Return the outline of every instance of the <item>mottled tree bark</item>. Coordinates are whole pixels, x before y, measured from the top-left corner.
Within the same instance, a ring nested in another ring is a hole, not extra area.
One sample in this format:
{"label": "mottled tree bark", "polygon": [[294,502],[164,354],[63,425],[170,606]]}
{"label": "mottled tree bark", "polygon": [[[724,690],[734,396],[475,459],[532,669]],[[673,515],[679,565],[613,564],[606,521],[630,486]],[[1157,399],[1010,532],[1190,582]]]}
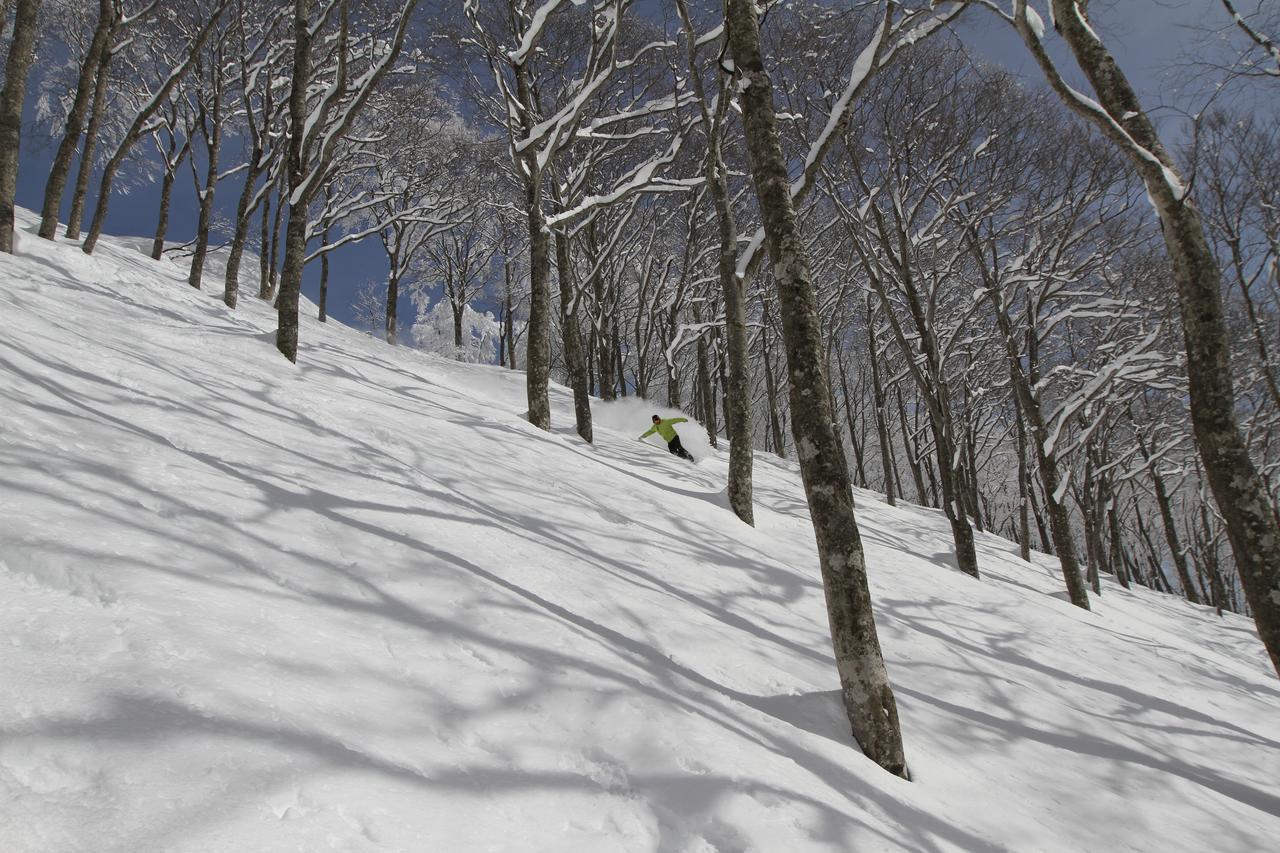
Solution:
{"label": "mottled tree bark", "polygon": [[[285,258],[277,302],[277,349],[290,361],[296,363],[299,326],[298,309],[306,246],[307,199],[300,197],[306,177],[306,163],[304,157],[304,128],[307,117],[307,95],[310,84],[312,31],[309,24],[310,0],[294,0],[293,30],[294,44],[289,108],[290,128],[286,157],[289,196],[288,200],[289,214],[285,237]],[[285,207],[283,192],[279,207]]]}
{"label": "mottled tree bark", "polygon": [[12,254],[15,217],[15,199],[18,168],[22,113],[25,100],[28,74],[32,60],[37,23],[41,0],[17,0],[12,37],[6,64],[4,85],[0,92],[0,251]]}
{"label": "mottled tree bark", "polygon": [[839,464],[833,409],[823,368],[821,327],[808,259],[791,200],[790,181],[777,130],[772,85],[761,55],[756,8],[752,0],[727,0],[726,13],[727,41],[740,79],[739,94],[750,165],[778,292],[788,359],[792,428],[816,540],[842,696],[853,735],[866,755],[891,773],[908,777],[895,699],[883,660],[874,621],[848,471]]}

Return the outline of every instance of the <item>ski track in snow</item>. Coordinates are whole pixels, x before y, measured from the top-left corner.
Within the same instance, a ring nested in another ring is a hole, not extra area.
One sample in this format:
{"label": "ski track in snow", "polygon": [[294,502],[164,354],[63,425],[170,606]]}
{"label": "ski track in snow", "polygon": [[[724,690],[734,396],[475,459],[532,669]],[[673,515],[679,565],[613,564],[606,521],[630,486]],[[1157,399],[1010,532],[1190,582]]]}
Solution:
{"label": "ski track in snow", "polygon": [[[1066,603],[1052,558],[1022,563],[1012,543],[979,533],[980,583],[955,571],[946,523],[938,512],[857,495],[879,626],[902,716],[913,783],[889,777],[860,756],[842,722],[812,536],[793,464],[757,455],[757,529],[742,527],[725,507],[723,455],[692,466],[634,438],[649,424],[598,428],[594,448],[573,436],[570,396],[553,386],[554,431],[545,434],[523,421],[523,375],[390,347],[339,325],[304,319],[297,367],[275,354],[271,310],[246,292],[236,313],[185,285],[183,267],[138,253],[139,241],[104,239],[91,259],[74,245],[37,240],[33,215],[19,210],[18,256],[0,256],[0,620],[0,850],[10,853],[93,851],[736,851],[939,850],[1262,851],[1280,830],[1280,688],[1248,620],[1108,583],[1092,614]],[[204,280],[216,292],[222,277],[213,263]]]}

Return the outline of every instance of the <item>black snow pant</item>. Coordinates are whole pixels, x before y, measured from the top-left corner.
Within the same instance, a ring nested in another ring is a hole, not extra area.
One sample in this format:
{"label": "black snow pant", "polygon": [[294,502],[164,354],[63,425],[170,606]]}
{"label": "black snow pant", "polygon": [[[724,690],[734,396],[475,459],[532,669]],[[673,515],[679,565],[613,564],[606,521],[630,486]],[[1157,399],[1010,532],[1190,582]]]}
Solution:
{"label": "black snow pant", "polygon": [[678,435],[667,444],[669,452],[681,458],[691,461],[695,461],[691,454],[684,448]]}

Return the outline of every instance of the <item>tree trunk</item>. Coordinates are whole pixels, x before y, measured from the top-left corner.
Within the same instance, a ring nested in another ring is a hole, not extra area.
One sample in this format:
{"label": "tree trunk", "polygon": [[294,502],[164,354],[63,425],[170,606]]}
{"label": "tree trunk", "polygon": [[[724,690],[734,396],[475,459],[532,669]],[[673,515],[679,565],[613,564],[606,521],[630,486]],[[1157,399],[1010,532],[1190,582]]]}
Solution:
{"label": "tree trunk", "polygon": [[934,505],[930,501],[923,478],[918,450],[911,438],[912,433],[907,418],[904,401],[900,385],[894,389],[904,447],[917,496],[918,505],[927,507]]}
{"label": "tree trunk", "polygon": [[250,207],[255,192],[254,187],[261,170],[256,167],[262,156],[261,150],[255,147],[250,153],[250,168],[237,203],[233,236],[229,247],[224,284],[224,302],[230,309],[236,309],[238,301],[240,267],[251,224],[251,212]]}
{"label": "tree trunk", "polygon": [[33,57],[34,43],[41,0],[17,0],[10,49],[7,59],[4,85],[0,92],[0,252],[13,253],[15,216],[15,200],[23,108],[25,101],[28,74]]}
{"label": "tree trunk", "polygon": [[150,255],[153,260],[160,260],[163,256],[170,213],[172,191],[176,177],[176,168],[166,167],[162,180],[157,221]]}
{"label": "tree trunk", "polygon": [[260,276],[258,297],[263,300],[269,300],[273,287],[271,279],[273,262],[270,250],[271,236],[271,192],[264,193],[259,241],[259,270]]}
{"label": "tree trunk", "polygon": [[195,248],[192,259],[188,283],[194,288],[201,288],[204,264],[207,256],[212,219],[215,192],[217,183],[222,134],[222,101],[223,93],[221,52],[217,51],[215,57],[212,85],[212,111],[207,117],[213,122],[210,129],[206,123],[206,109],[201,98],[199,120],[206,148],[207,166],[203,187],[199,193],[199,208]]}
{"label": "tree trunk", "polygon": [[70,240],[80,239],[82,221],[96,148],[101,134],[101,126],[105,116],[110,62],[113,56],[109,48],[101,54],[96,73],[94,91],[75,181],[65,235]]}
{"label": "tree trunk", "polygon": [[279,289],[281,269],[280,262],[280,249],[283,242],[282,238],[284,215],[288,207],[286,190],[288,178],[287,167],[281,170],[276,192],[277,204],[271,220],[269,237],[270,247],[267,257],[267,277],[263,299],[275,300]]}
{"label": "tree trunk", "polygon": [[874,325],[874,318],[869,294],[867,300],[867,333],[868,355],[870,363],[876,424],[883,474],[886,501],[889,506],[896,506],[894,478],[896,472],[885,411],[886,400],[879,369],[879,356]]}
{"label": "tree trunk", "polygon": [[[707,433],[710,446],[716,448],[718,444],[715,397],[710,376],[705,330],[699,330],[696,346],[696,365],[697,397],[701,405],[700,418]],[[693,311],[694,322],[699,325],[702,321],[702,315],[696,302]]]}
{"label": "tree trunk", "polygon": [[1025,561],[1030,561],[1029,493],[1026,436],[1020,406],[1015,402],[1014,408],[1015,420],[1015,428],[1018,458],[1017,474],[1019,488],[1018,529],[1018,538],[1021,558]]}
{"label": "tree trunk", "polygon": [[770,428],[773,439],[774,451],[780,458],[785,458],[785,443],[779,415],[777,385],[772,365],[772,358],[768,345],[768,306],[766,301],[764,322],[766,327],[762,331],[762,343]]}
{"label": "tree trunk", "polygon": [[560,296],[560,311],[564,354],[569,382],[573,393],[576,429],[581,438],[588,442],[594,441],[590,405],[589,383],[576,316],[572,311],[574,297],[569,240],[559,231],[555,236],[555,247]]}
{"label": "tree trunk", "polygon": [[[535,154],[523,158],[525,201],[530,249],[530,306],[526,334],[526,385],[529,422],[544,430],[550,430],[550,417],[548,391],[550,367],[550,346],[549,235],[545,226],[542,196],[542,175]],[[534,119],[532,112],[533,100],[526,66],[522,64],[515,67],[519,100],[523,106],[523,128],[526,133],[533,131]]]}
{"label": "tree trunk", "polygon": [[[328,287],[330,268],[329,253],[325,252],[320,255],[320,271],[318,305],[318,320],[322,323],[327,323],[327,307]],[[330,238],[330,226],[327,222],[322,232],[321,239],[322,245],[327,245]]]}
{"label": "tree trunk", "polygon": [[118,21],[116,14],[117,4],[111,0],[99,0],[98,20],[81,68],[72,105],[68,113],[63,135],[51,166],[45,190],[39,236],[49,240],[55,238],[63,193],[84,127],[85,118],[94,95],[95,83],[103,53],[110,49],[111,32]]}
{"label": "tree trunk", "polygon": [[395,346],[398,342],[398,310],[400,273],[397,257],[393,253],[391,263],[391,269],[388,279],[386,301],[384,313],[384,340],[390,345]]}
{"label": "tree trunk", "polygon": [[[294,44],[291,87],[288,112],[290,132],[287,149],[288,204],[289,214],[285,238],[285,257],[276,304],[277,312],[277,349],[291,362],[296,363],[297,357],[299,322],[298,306],[305,259],[308,199],[300,197],[306,177],[307,164],[304,157],[304,129],[307,123],[307,96],[310,85],[312,32],[309,24],[310,0],[295,0],[293,27]],[[388,314],[388,328],[393,327],[393,316]],[[279,207],[284,208],[285,198],[282,192]]]}
{"label": "tree trunk", "polygon": [[832,405],[824,372],[820,320],[807,256],[791,201],[788,171],[777,133],[772,86],[761,56],[756,8],[752,0],[727,0],[726,31],[737,74],[742,75],[739,97],[750,165],[778,292],[788,359],[792,428],[816,539],[844,704],[853,735],[867,756],[893,774],[908,777],[896,704],[883,660],[874,621],[848,471],[839,465]]}
{"label": "tree trunk", "polygon": [[[1222,275],[1210,248],[1198,210],[1183,194],[1181,178],[1130,84],[1094,30],[1087,24],[1076,0],[1053,0],[1052,5],[1058,26],[1110,120],[1087,109],[1066,92],[1054,73],[1050,80],[1064,101],[1095,123],[1126,154],[1146,185],[1147,193],[1159,217],[1178,292],[1185,346],[1192,428],[1208,481],[1223,519],[1246,596],[1274,668],[1280,674],[1280,530],[1269,494],[1253,463],[1236,418],[1234,389],[1229,360],[1229,339],[1221,293]],[[1023,38],[1029,42],[1035,37],[1022,22]],[[1042,46],[1036,60],[1047,68]]]}
{"label": "tree trunk", "polygon": [[1200,604],[1201,600],[1194,587],[1187,564],[1185,554],[1180,543],[1170,501],[1163,478],[1155,466],[1144,441],[1139,437],[1139,448],[1146,460],[1148,471],[1151,477],[1158,508],[1161,518],[1166,540],[1179,582],[1188,601],[1194,604]]}

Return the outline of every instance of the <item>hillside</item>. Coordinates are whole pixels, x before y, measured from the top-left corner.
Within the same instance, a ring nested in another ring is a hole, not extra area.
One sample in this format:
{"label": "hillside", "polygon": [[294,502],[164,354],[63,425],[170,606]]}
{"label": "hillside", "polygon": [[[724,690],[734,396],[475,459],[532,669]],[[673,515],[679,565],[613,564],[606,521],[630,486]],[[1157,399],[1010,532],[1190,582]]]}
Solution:
{"label": "hillside", "polygon": [[693,467],[633,438],[648,426],[638,406],[602,413],[594,447],[575,438],[568,394],[553,388],[554,432],[545,434],[523,421],[523,375],[392,348],[348,328],[306,320],[296,368],[273,350],[274,314],[252,297],[236,312],[185,285],[185,270],[108,239],[91,259],[72,244],[40,242],[21,211],[16,257],[0,256],[0,784],[0,849],[12,853],[91,851],[743,851],[930,850],[1263,851],[1280,835],[1280,687],[1249,621],[1148,592],[1106,586],[1092,614],[1065,602],[1052,558],[1025,564],[1008,541],[979,534],[980,582],[950,565],[950,534],[940,513],[857,494],[878,618],[915,782],[889,777],[859,754],[841,720],[812,537],[795,466],[763,454],[757,458],[757,529],[746,528],[724,507],[725,460],[712,456]]}

